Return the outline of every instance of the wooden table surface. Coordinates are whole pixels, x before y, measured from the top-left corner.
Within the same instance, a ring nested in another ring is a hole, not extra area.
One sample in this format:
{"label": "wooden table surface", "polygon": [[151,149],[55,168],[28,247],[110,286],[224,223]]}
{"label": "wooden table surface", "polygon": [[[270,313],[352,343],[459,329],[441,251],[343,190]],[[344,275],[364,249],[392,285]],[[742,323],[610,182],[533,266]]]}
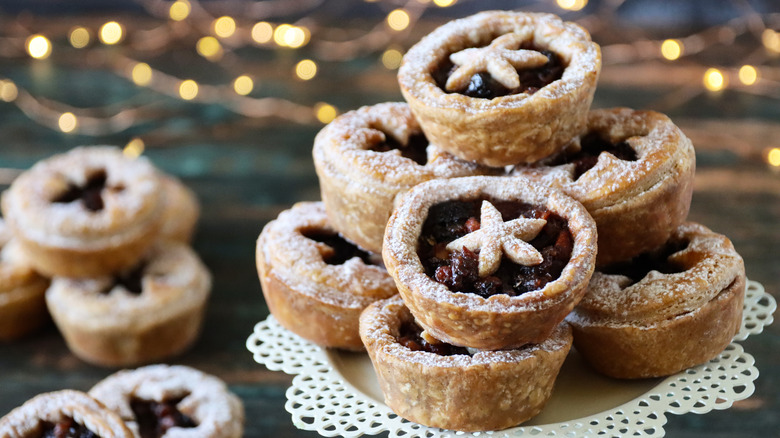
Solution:
{"label": "wooden table surface", "polygon": [[[284,409],[285,392],[292,378],[254,363],[244,344],[254,325],[268,315],[257,277],[254,261],[255,240],[265,224],[296,201],[319,199],[319,190],[310,152],[314,136],[322,126],[236,116],[217,105],[189,104],[163,97],[99,70],[52,62],[43,78],[34,62],[23,58],[0,61],[0,74],[23,84],[34,92],[77,101],[85,105],[111,102],[116,95],[134,95],[159,102],[164,116],[121,133],[97,137],[64,134],[39,126],[13,105],[0,102],[0,189],[5,189],[15,175],[38,160],[81,144],[125,144],[134,135],[147,139],[146,155],[163,170],[179,176],[196,192],[202,204],[202,216],[193,245],[213,273],[214,283],[202,336],[191,350],[169,362],[186,364],[223,378],[243,400],[247,411],[246,437],[310,437],[316,434],[296,429]],[[685,68],[650,62],[638,70],[629,66],[605,66],[593,107],[625,106],[655,109],[668,113],[692,139],[697,152],[697,170],[690,218],[730,237],[745,260],[748,278],[761,282],[769,293],[780,299],[780,173],[764,161],[767,147],[780,147],[780,103],[776,99],[736,92],[684,94],[670,78],[696,74]],[[754,395],[726,410],[700,415],[668,415],[667,434],[674,437],[780,436],[780,325],[775,325],[741,343],[755,358],[760,373]],[[70,353],[52,324],[40,333],[19,341],[0,345],[0,417],[37,393],[66,388],[86,390],[113,371],[85,364]],[[330,64],[315,81],[305,82],[279,77],[276,84],[291,99],[311,103],[327,100],[343,111],[378,102],[401,100],[393,71],[383,68],[375,59]],[[276,53],[273,60],[289,64],[286,53]]]}

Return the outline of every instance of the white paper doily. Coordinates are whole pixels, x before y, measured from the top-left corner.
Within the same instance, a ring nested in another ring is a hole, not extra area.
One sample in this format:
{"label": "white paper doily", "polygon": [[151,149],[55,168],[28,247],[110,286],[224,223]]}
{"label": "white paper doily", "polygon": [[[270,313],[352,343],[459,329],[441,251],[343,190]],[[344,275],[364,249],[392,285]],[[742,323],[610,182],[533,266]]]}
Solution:
{"label": "white paper doily", "polygon": [[[734,402],[749,397],[754,391],[754,380],[759,376],[753,357],[733,342],[717,357],[709,362],[666,378],[635,381],[622,381],[603,377],[590,370],[573,349],[560,373],[552,397],[540,414],[520,427],[494,432],[465,433],[427,427],[402,419],[385,406],[368,356],[363,353],[351,353],[321,348],[284,329],[271,315],[258,324],[246,342],[256,361],[269,369],[295,375],[291,386],[287,391],[286,410],[291,413],[294,425],[301,429],[315,431],[325,436],[353,437],[388,432],[391,437],[424,437],[481,436],[504,437],[547,436],[576,437],[623,436],[660,437],[664,435],[665,414],[703,413],[730,408]],[[759,333],[772,322],[777,302],[758,282],[748,281],[745,300],[742,328],[733,340],[738,341]]]}

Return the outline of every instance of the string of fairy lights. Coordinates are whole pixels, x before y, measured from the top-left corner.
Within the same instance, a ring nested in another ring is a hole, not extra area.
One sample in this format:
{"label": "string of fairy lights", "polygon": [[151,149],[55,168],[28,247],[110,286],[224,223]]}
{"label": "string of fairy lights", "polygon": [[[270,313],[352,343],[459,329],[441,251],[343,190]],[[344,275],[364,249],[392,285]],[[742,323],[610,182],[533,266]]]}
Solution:
{"label": "string of fairy lights", "polygon": [[[353,30],[325,26],[317,21],[314,13],[324,0],[267,0],[255,2],[217,2],[201,3],[196,0],[139,0],[154,22],[154,28],[142,27],[118,19],[90,25],[76,23],[80,17],[60,19],[73,21],[72,26],[35,29],[36,20],[23,26],[0,25],[0,58],[30,57],[36,62],[52,62],[52,55],[67,45],[85,55],[115,47],[121,50],[103,58],[101,67],[145,89],[181,100],[220,105],[236,114],[255,119],[276,118],[302,124],[328,124],[340,111],[328,102],[302,103],[279,97],[260,97],[255,92],[263,78],[241,72],[243,58],[235,53],[238,49],[285,50],[300,54],[290,74],[297,81],[317,81],[321,63],[343,61],[374,55],[383,69],[394,70],[399,67],[405,48],[414,43],[408,37],[427,9],[450,7],[470,0],[363,0],[382,8],[384,18],[367,29]],[[644,38],[602,46],[604,69],[645,62],[665,62],[670,69],[677,63],[698,67],[700,79],[685,96],[689,99],[702,93],[721,93],[727,89],[780,99],[780,69],[775,62],[780,56],[780,14],[759,14],[749,10],[736,19],[683,37],[659,40]],[[15,105],[28,117],[41,125],[66,133],[94,136],[121,133],[151,117],[146,110],[149,104],[131,100],[93,108],[78,108],[37,96],[9,78],[0,76],[0,101]],[[201,58],[224,67],[228,63],[236,73],[231,83],[212,85],[167,73],[140,59],[165,52],[173,43],[187,43]],[[540,0],[524,9],[558,12],[588,28],[599,43],[599,32],[607,32],[603,17],[612,17],[623,0],[601,2],[599,9],[587,10],[587,0]],[[696,54],[733,43],[738,37],[753,36],[756,48],[743,57],[744,63],[729,59],[729,65],[706,65],[696,59]],[[141,154],[145,146],[143,138],[135,137],[126,144],[127,154]],[[780,148],[772,148],[765,154],[768,163],[780,169]],[[276,16],[301,16],[296,22],[274,22]]]}

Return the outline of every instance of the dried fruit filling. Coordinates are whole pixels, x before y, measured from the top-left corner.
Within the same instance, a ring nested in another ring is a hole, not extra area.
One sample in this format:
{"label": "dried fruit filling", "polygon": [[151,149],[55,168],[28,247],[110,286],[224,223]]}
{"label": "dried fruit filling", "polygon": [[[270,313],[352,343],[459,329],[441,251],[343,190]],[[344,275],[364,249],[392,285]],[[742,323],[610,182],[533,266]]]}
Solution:
{"label": "dried fruit filling", "polygon": [[422,329],[413,319],[409,319],[402,324],[399,329],[399,333],[398,342],[402,345],[413,351],[424,351],[443,356],[448,356],[461,354],[464,355],[470,355],[467,349],[442,342],[438,343],[430,343],[422,337]]}
{"label": "dried fruit filling", "polygon": [[668,242],[661,248],[653,252],[644,253],[627,262],[623,262],[611,265],[599,270],[603,273],[613,275],[622,275],[630,278],[632,282],[628,285],[634,284],[642,280],[651,271],[657,271],[663,274],[670,274],[682,272],[687,269],[681,265],[669,259],[671,255],[688,248],[689,242],[684,240],[677,241],[673,240]]}
{"label": "dried fruit filling", "polygon": [[415,162],[420,165],[425,165],[427,162],[427,146],[430,144],[424,134],[418,134],[410,135],[406,144],[401,143],[390,134],[385,133],[385,141],[371,146],[370,150],[377,152],[387,152],[391,150],[399,150],[402,156]]}
{"label": "dried fruit filling", "polygon": [[104,206],[102,195],[102,191],[106,188],[107,176],[106,172],[102,170],[90,175],[87,180],[84,186],[80,186],[70,183],[67,190],[51,201],[55,203],[68,203],[80,200],[85,208],[93,213],[102,210]]}
{"label": "dried fruit filling", "polygon": [[544,257],[541,264],[529,266],[518,265],[504,256],[497,271],[481,279],[478,270],[478,251],[471,251],[466,248],[450,252],[445,248],[448,243],[479,228],[480,207],[483,199],[466,201],[447,201],[431,207],[418,241],[418,255],[427,275],[455,292],[473,293],[485,297],[500,294],[515,296],[542,288],[548,283],[557,279],[570,259],[573,246],[573,240],[565,219],[543,207],[516,201],[501,201],[488,199],[502,215],[503,220],[507,221],[521,217],[543,219],[548,222],[538,235],[529,242]]}
{"label": "dried fruit filling", "polygon": [[620,160],[631,161],[636,161],[638,157],[636,152],[626,140],[615,143],[603,138],[599,133],[591,132],[580,138],[580,150],[573,153],[565,151],[559,154],[550,161],[547,165],[554,166],[572,163],[575,165],[573,176],[574,180],[578,179],[584,173],[596,165],[599,155],[603,152],[607,152],[613,155]]}
{"label": "dried fruit filling", "polygon": [[168,400],[161,402],[152,401],[137,399],[131,401],[131,408],[134,414],[139,430],[140,438],[160,438],[170,429],[174,427],[185,428],[193,428],[197,426],[194,420],[179,411],[177,405],[184,397],[173,400]]}
{"label": "dried fruit filling", "polygon": [[101,438],[97,434],[91,431],[71,418],[66,418],[55,424],[53,423],[43,423],[41,438]]}
{"label": "dried fruit filling", "polygon": [[371,254],[361,249],[345,239],[338,234],[318,229],[312,229],[308,230],[303,230],[302,234],[306,237],[317,242],[323,243],[333,250],[323,253],[323,261],[328,264],[333,265],[339,265],[354,257],[359,257],[365,264],[372,264],[371,258]]}

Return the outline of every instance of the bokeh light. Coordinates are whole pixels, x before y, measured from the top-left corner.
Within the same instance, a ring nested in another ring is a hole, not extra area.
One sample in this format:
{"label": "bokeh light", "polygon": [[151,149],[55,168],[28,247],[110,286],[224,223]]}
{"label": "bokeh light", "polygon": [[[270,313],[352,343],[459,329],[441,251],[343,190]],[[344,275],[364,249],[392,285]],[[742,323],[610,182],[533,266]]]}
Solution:
{"label": "bokeh light", "polygon": [[142,86],[146,86],[151,82],[153,74],[151,67],[145,63],[137,63],[133,68],[131,74],[132,81],[137,85]]}
{"label": "bokeh light", "polygon": [[191,100],[197,97],[199,91],[199,87],[196,81],[189,79],[182,81],[179,87],[179,94],[182,99],[187,100]]}
{"label": "bokeh light", "polygon": [[99,37],[102,43],[109,45],[117,44],[122,40],[124,32],[122,25],[115,21],[111,21],[106,23],[100,28]]}
{"label": "bokeh light", "polygon": [[223,16],[214,20],[213,27],[214,34],[221,38],[227,38],[231,36],[235,33],[236,29],[236,24],[235,20],[231,17],[227,16]]}
{"label": "bokeh light", "polygon": [[11,102],[15,100],[18,96],[18,89],[14,83],[10,80],[0,80],[0,100],[7,102]]}
{"label": "bokeh light", "polygon": [[83,27],[74,27],[69,33],[69,41],[71,45],[75,48],[84,48],[90,43],[91,37],[89,30]]}
{"label": "bokeh light", "polygon": [[396,31],[401,31],[407,28],[410,23],[410,19],[409,15],[405,10],[401,9],[397,9],[392,11],[388,14],[387,19],[388,26],[392,29]]}
{"label": "bokeh light", "polygon": [[578,11],[583,9],[587,5],[588,1],[586,0],[556,0],[559,7],[565,10],[574,11]]}
{"label": "bokeh light", "polygon": [[196,50],[198,54],[208,59],[213,60],[218,59],[222,56],[223,52],[222,47],[220,43],[215,37],[210,36],[206,36],[199,39],[196,45]]}
{"label": "bokeh light", "polygon": [[402,60],[403,55],[399,49],[393,48],[388,48],[382,55],[381,59],[384,66],[388,69],[393,70],[399,68]]}
{"label": "bokeh light", "polygon": [[309,59],[304,59],[296,64],[295,71],[297,77],[303,80],[309,80],[315,77],[317,73],[317,64],[313,61]]}
{"label": "bokeh light", "polygon": [[253,27],[251,32],[251,36],[254,41],[261,44],[268,43],[273,37],[274,31],[273,27],[270,23],[266,22],[257,22]]}
{"label": "bokeh light", "polygon": [[726,84],[726,78],[720,70],[716,68],[709,68],[705,73],[703,79],[704,86],[709,90],[714,92],[719,91],[725,88]]}
{"label": "bokeh light", "polygon": [[336,118],[338,114],[336,108],[330,104],[324,103],[318,103],[315,107],[315,114],[317,118],[321,123],[325,124],[329,123]]}
{"label": "bokeh light", "polygon": [[145,148],[145,144],[143,140],[137,137],[130,140],[123,149],[123,153],[126,157],[131,158],[136,158],[140,156],[144,152]]}
{"label": "bokeh light", "polygon": [[59,129],[64,133],[68,133],[72,132],[76,129],[78,125],[78,121],[76,117],[73,113],[69,112],[65,112],[59,117],[58,122]]}
{"label": "bokeh light", "polygon": [[189,2],[185,0],[178,0],[171,4],[169,11],[169,15],[172,20],[177,21],[182,21],[186,19],[189,15],[191,11],[191,7]]}
{"label": "bokeh light", "polygon": [[251,93],[254,88],[254,82],[252,78],[246,75],[241,75],[235,79],[233,83],[233,87],[235,92],[240,95],[245,96]]}
{"label": "bokeh light", "polygon": [[41,35],[33,35],[27,39],[26,45],[26,49],[28,53],[32,58],[37,59],[45,59],[49,57],[52,50],[52,46],[49,40],[45,36]]}
{"label": "bokeh light", "polygon": [[740,81],[745,85],[751,85],[755,84],[758,79],[758,72],[756,68],[751,65],[744,65],[739,69],[738,76]]}
{"label": "bokeh light", "polygon": [[668,60],[674,60],[679,59],[683,52],[683,46],[681,42],[677,40],[673,39],[668,39],[662,42],[661,49],[661,53],[664,58]]}

